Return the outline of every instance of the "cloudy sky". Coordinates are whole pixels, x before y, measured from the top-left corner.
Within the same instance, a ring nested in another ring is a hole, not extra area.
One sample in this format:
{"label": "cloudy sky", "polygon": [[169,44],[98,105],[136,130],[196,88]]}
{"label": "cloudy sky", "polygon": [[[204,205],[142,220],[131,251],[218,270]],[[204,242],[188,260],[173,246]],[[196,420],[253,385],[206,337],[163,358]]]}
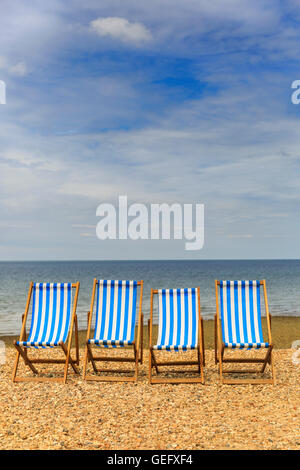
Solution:
{"label": "cloudy sky", "polygon": [[[300,107],[291,103],[292,82],[300,78],[300,3],[296,0],[213,0],[154,0],[147,2],[136,0],[35,0],[1,0],[0,29],[0,79],[6,82],[7,104],[0,106],[0,260],[51,259],[242,258],[300,258],[299,236],[300,176]],[[96,236],[96,207],[105,201],[117,205],[118,195],[127,195],[129,203],[203,203],[205,207],[205,246],[200,252],[186,252],[182,241],[99,241]]]}

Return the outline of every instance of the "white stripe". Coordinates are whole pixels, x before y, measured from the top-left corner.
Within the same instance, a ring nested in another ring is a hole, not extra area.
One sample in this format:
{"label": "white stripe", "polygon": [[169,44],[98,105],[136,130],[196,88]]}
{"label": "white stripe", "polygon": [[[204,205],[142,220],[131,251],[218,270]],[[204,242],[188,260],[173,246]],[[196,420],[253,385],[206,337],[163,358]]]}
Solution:
{"label": "white stripe", "polygon": [[102,316],[103,300],[103,281],[99,281],[98,288],[98,305],[96,306],[97,312],[98,318],[97,316],[98,321],[97,326],[97,330],[95,333],[95,337],[98,338],[100,337],[102,320]]}
{"label": "white stripe", "polygon": [[159,326],[158,339],[157,344],[161,345],[162,329],[163,318],[162,305],[162,290],[160,290],[158,291],[159,309]]}
{"label": "white stripe", "polygon": [[110,306],[111,292],[111,286],[109,280],[107,283],[107,291],[106,302],[105,321],[105,325],[103,338],[105,341],[108,337],[109,319]]}
{"label": "white stripe", "polygon": [[224,326],[225,332],[224,330],[225,343],[229,343],[228,325],[227,306],[227,282],[225,281],[223,281],[223,308],[224,322]]}
{"label": "white stripe", "polygon": [[238,302],[239,318],[240,336],[241,343],[244,343],[245,341],[243,325],[242,303],[242,285],[241,281],[238,281]]}
{"label": "white stripe", "polygon": [[198,293],[199,289],[196,289],[195,293],[196,299],[196,339],[195,346],[198,346],[198,331],[199,327],[198,322],[199,324],[198,319],[199,306],[198,297]]}
{"label": "white stripe", "polygon": [[169,290],[166,290],[166,325],[165,340],[164,344],[167,345],[168,345],[169,341],[170,327],[170,303]]}
{"label": "white stripe", "polygon": [[60,306],[61,288],[61,283],[58,283],[57,286],[57,300],[56,313],[57,311],[55,322],[53,337],[51,338],[54,342],[57,335],[58,327],[59,323],[60,311]]}
{"label": "white stripe", "polygon": [[35,299],[34,318],[34,322],[31,336],[27,339],[30,341],[34,341],[32,340],[34,339],[37,327],[38,312],[39,302],[39,282],[35,287]]}
{"label": "white stripe", "polygon": [[53,283],[51,283],[50,286],[50,291],[49,304],[49,308],[48,321],[47,330],[45,338],[45,342],[48,342],[51,330],[51,326],[53,315]]}
{"label": "white stripe", "polygon": [[63,339],[63,335],[66,323],[67,304],[67,300],[68,300],[67,296],[68,296],[67,284],[64,284],[64,301],[62,317],[62,321],[61,328],[60,327],[58,342],[62,340]]}
{"label": "white stripe", "polygon": [[177,334],[178,325],[177,320],[177,291],[174,289],[172,289],[173,295],[173,306],[174,316],[173,320],[174,324],[172,344],[176,346]]}
{"label": "white stripe", "polygon": [[123,337],[124,330],[125,324],[125,309],[126,291],[126,281],[122,281],[122,292],[121,309],[120,328],[119,332],[119,336],[118,340],[121,340]]}
{"label": "white stripe", "polygon": [[237,342],[236,329],[235,314],[234,289],[234,281],[230,281],[230,296],[231,314],[231,319],[232,333],[233,343],[235,343]]}
{"label": "white stripe", "polygon": [[114,307],[113,312],[113,319],[112,330],[111,339],[114,340],[116,339],[116,335],[117,317],[118,300],[119,294],[119,282],[117,279],[115,282]]}
{"label": "white stripe", "polygon": [[259,330],[258,323],[258,319],[257,300],[257,282],[255,281],[253,281],[253,313],[254,317],[255,333],[255,339],[256,343],[259,343],[260,341]]}
{"label": "white stripe", "polygon": [[192,332],[193,334],[192,327],[192,319],[193,315],[192,308],[192,290],[190,287],[188,290],[188,319],[189,317],[187,328],[188,326],[188,342],[187,346],[191,345],[192,343]]}
{"label": "white stripe", "polygon": [[249,293],[249,281],[245,281],[245,295],[246,311],[246,315],[247,331],[248,341],[249,343],[253,342],[252,334],[251,331],[250,312]]}
{"label": "white stripe", "polygon": [[130,281],[129,288],[129,295],[128,312],[128,316],[127,333],[125,339],[127,341],[131,340],[130,339],[131,327],[133,316],[133,281]]}
{"label": "white stripe", "polygon": [[184,294],[184,289],[180,289],[181,310],[181,328],[180,341],[180,345],[182,345],[184,344],[184,340],[185,326],[186,328],[185,321],[185,313]]}
{"label": "white stripe", "polygon": [[43,286],[43,290],[42,313],[41,320],[40,322],[38,336],[36,341],[37,343],[41,341],[42,337],[43,328],[45,321],[46,300],[46,292],[47,292],[46,288],[46,284],[44,282]]}

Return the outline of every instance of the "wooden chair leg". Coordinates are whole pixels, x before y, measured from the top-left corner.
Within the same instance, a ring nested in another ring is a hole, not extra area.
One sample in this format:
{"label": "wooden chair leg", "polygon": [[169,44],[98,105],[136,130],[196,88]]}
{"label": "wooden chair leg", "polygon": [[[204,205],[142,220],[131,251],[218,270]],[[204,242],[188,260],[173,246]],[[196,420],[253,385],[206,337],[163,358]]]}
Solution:
{"label": "wooden chair leg", "polygon": [[201,354],[199,346],[197,349],[198,359],[198,371],[200,375],[201,369]]}
{"label": "wooden chair leg", "polygon": [[139,351],[137,351],[135,343],[133,345],[134,350],[135,362],[135,375],[134,373],[135,382],[137,382],[138,376],[138,372],[139,356]]}
{"label": "wooden chair leg", "polygon": [[214,336],[215,352],[215,364],[219,363],[218,362],[218,357],[217,340],[217,317],[215,314],[214,325]]}
{"label": "wooden chair leg", "polygon": [[80,361],[79,352],[79,346],[78,329],[78,323],[77,314],[75,317],[75,339],[76,357],[76,365],[80,366],[79,365]]}
{"label": "wooden chair leg", "polygon": [[83,367],[83,378],[85,381],[86,373],[87,366],[88,360],[88,347],[86,344],[85,346],[84,360]]}
{"label": "wooden chair leg", "polygon": [[199,347],[197,348],[198,354],[198,371],[201,378],[203,384],[204,384],[204,380],[203,367],[204,367],[203,356],[201,358],[201,352]]}
{"label": "wooden chair leg", "polygon": [[34,374],[38,374],[38,373],[37,369],[36,369],[28,358],[27,354],[25,353],[21,347],[17,344],[16,345],[16,341],[14,341],[14,345],[17,350],[22,357],[26,365],[28,365]]}
{"label": "wooden chair leg", "polygon": [[140,364],[144,363],[143,362],[143,330],[144,326],[143,319],[143,315],[142,313],[141,324],[141,333],[140,337],[141,349]]}
{"label": "wooden chair leg", "polygon": [[87,345],[88,355],[89,359],[92,364],[94,372],[97,373],[98,371],[96,364],[96,361],[95,363],[94,359],[91,346],[90,345],[90,344]]}
{"label": "wooden chair leg", "polygon": [[203,320],[201,317],[201,321],[202,335],[202,353],[203,367],[205,367],[205,353],[204,336],[204,325]]}
{"label": "wooden chair leg", "polygon": [[273,347],[270,354],[270,363],[272,375],[273,380],[273,384],[275,384],[276,380],[275,370],[273,358]]}
{"label": "wooden chair leg", "polygon": [[79,375],[80,373],[77,367],[76,366],[76,361],[73,360],[70,353],[68,355],[68,350],[65,344],[63,343],[61,343],[61,347],[66,356],[65,371],[65,380],[66,378],[66,371],[68,368],[69,363],[72,367],[75,373]]}
{"label": "wooden chair leg", "polygon": [[261,369],[261,373],[263,373],[265,370],[267,363],[270,363],[270,357],[272,349],[272,345],[268,350]]}
{"label": "wooden chair leg", "polygon": [[12,377],[12,381],[15,382],[15,379],[17,372],[20,356],[20,354],[18,350],[17,353],[14,367]]}
{"label": "wooden chair leg", "polygon": [[224,350],[224,346],[220,347],[222,348],[218,348],[219,350],[219,359],[218,357],[219,366],[220,380],[222,384],[223,382],[223,358]]}
{"label": "wooden chair leg", "polygon": [[156,373],[159,374],[158,364],[157,364],[155,356],[153,351],[151,348],[150,352],[151,350],[151,363],[154,368],[155,366]]}

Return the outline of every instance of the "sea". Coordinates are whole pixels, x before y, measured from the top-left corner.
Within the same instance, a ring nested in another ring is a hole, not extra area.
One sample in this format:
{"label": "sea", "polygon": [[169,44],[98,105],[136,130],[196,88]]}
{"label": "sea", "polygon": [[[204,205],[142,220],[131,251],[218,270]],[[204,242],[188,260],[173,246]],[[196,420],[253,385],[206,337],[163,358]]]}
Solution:
{"label": "sea", "polygon": [[[275,316],[300,316],[300,260],[167,260],[146,261],[48,261],[0,262],[0,336],[19,334],[21,326],[21,317],[24,312],[28,290],[30,282],[80,282],[80,288],[77,312],[80,329],[86,329],[87,315],[90,305],[93,281],[95,277],[99,279],[132,280],[144,280],[143,311],[145,319],[149,318],[150,306],[150,289],[169,288],[200,287],[201,299],[201,313],[204,319],[212,319],[216,311],[214,279],[231,280],[243,280],[266,279],[270,313]],[[157,307],[154,311],[154,321],[157,322]]]}

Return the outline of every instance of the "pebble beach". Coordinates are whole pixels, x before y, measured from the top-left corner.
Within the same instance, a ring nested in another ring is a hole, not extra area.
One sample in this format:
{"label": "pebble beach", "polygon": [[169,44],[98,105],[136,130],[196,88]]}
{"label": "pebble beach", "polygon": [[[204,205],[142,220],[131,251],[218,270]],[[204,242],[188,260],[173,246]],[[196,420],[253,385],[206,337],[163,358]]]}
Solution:
{"label": "pebble beach", "polygon": [[[214,351],[206,350],[205,384],[148,385],[148,350],[144,350],[144,362],[140,369],[138,384],[124,383],[87,382],[70,370],[67,384],[53,383],[12,383],[11,376],[16,353],[9,343],[6,352],[6,364],[0,366],[0,449],[90,449],[101,450],[172,449],[300,449],[300,366],[293,365],[291,349],[275,349],[276,385],[220,385],[217,368],[214,362]],[[19,374],[28,376],[32,373],[20,362]],[[51,366],[52,376],[62,372],[61,366]],[[48,356],[57,357],[58,351],[51,350]],[[177,360],[179,353],[169,353]],[[38,366],[42,373],[44,368],[50,366]],[[79,356],[84,356],[82,347]]]}

